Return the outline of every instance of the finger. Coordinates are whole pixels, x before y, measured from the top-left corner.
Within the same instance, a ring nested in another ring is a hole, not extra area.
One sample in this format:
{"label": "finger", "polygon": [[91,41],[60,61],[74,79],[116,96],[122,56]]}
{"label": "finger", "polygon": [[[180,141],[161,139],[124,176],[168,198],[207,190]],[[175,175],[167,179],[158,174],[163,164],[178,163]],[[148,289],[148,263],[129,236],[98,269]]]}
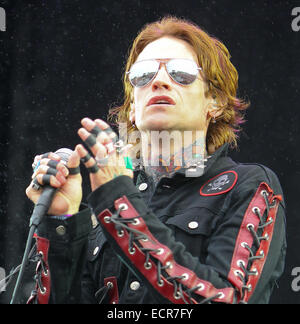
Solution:
{"label": "finger", "polygon": [[74,175],[80,174],[80,157],[77,152],[78,151],[73,151],[73,152],[69,158],[67,165],[69,172],[71,176]]}
{"label": "finger", "polygon": [[100,119],[96,119],[95,122],[98,127],[111,139],[113,143],[116,143],[118,140],[118,136],[107,123]]}
{"label": "finger", "polygon": [[45,166],[48,167],[55,169],[59,171],[66,177],[68,176],[69,172],[67,167],[66,167],[64,162],[60,162],[56,160],[51,160],[47,158],[45,158],[39,161],[39,163],[40,165],[36,168],[34,173],[32,177],[33,178],[39,170],[41,167],[41,172],[47,173],[47,169],[45,169]]}
{"label": "finger", "polygon": [[[96,156],[102,158],[106,156],[107,154],[107,150],[105,146],[100,143],[96,142],[92,147],[89,146],[90,149],[94,156]],[[86,143],[86,139],[94,135],[91,135],[85,128],[81,128],[78,130],[78,134],[83,141],[85,143]]]}
{"label": "finger", "polygon": [[[43,165],[35,172],[32,178],[37,178],[38,175],[48,175],[56,177],[59,182],[63,184],[66,182],[66,176],[68,175],[63,174],[60,170],[46,166]],[[46,182],[40,182],[40,185],[50,184],[46,179]]]}
{"label": "finger", "polygon": [[83,162],[89,173],[97,173],[99,170],[99,168],[96,161],[95,160],[82,145],[81,146],[80,144],[76,146],[75,150]]}
{"label": "finger", "polygon": [[47,152],[49,153],[43,153],[45,154],[35,156],[34,161],[32,165],[33,170],[34,170],[40,161],[45,158],[54,159],[52,160],[60,161],[61,159],[61,157],[55,153],[51,152]]}
{"label": "finger", "polygon": [[63,185],[65,184],[66,180],[59,171],[56,176],[48,174],[38,174],[35,179],[41,186],[48,185],[55,188],[59,188]]}
{"label": "finger", "polygon": [[111,139],[105,131],[98,126],[95,122],[88,118],[84,118],[81,122],[82,126],[93,136],[89,136],[85,141],[89,148],[93,147],[96,143],[96,141],[100,142],[100,143],[105,145],[107,143],[112,141]]}

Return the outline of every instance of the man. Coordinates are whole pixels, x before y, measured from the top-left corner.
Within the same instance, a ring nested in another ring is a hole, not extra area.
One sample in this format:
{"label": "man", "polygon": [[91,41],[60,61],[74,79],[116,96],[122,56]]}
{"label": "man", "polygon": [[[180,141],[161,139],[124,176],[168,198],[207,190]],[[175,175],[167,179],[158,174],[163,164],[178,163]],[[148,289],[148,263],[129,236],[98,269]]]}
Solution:
{"label": "man", "polygon": [[[78,134],[88,147],[90,152],[82,145],[77,145],[66,166],[60,161],[60,157],[53,153],[35,157],[33,180],[27,191],[28,197],[35,203],[41,193],[41,185],[48,184],[59,189],[49,210],[49,215],[38,229],[37,244],[40,260],[37,270],[37,285],[30,302],[43,303],[220,303],[268,303],[275,282],[283,272],[285,253],[285,209],[281,187],[275,174],[263,165],[236,163],[227,156],[228,146],[236,146],[238,129],[243,120],[242,112],[249,105],[236,97],[238,75],[230,60],[229,52],[223,44],[190,22],[170,17],[144,27],[134,42],[128,59],[124,81],[125,100],[122,106],[112,110],[111,114],[119,123],[127,122],[129,136],[137,132],[141,135],[138,158],[139,164],[133,173],[123,159],[130,154],[129,146],[124,147],[106,122],[84,118]],[[79,211],[81,199],[81,177],[78,170],[80,158],[89,171],[92,194],[88,197],[89,209]],[[154,132],[172,134],[169,160],[165,153],[162,141],[152,141]],[[132,144],[131,154],[136,153],[137,142]],[[180,163],[176,159],[187,153]],[[188,133],[189,142],[182,142]]]}

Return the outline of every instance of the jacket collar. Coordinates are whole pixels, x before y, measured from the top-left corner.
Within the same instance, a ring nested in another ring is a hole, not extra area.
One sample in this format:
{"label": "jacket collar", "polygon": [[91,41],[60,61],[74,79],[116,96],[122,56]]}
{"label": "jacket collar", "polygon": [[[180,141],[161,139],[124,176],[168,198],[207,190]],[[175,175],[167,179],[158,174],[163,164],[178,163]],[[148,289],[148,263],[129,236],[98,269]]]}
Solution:
{"label": "jacket collar", "polygon": [[[207,174],[213,165],[223,157],[227,157],[228,155],[229,148],[229,144],[227,143],[223,145],[218,149],[211,155],[207,157],[204,162],[202,161],[199,163],[201,167],[194,173],[196,174],[191,176],[192,177],[200,177]],[[189,178],[190,176],[187,176],[187,173],[186,173],[189,168],[181,168],[181,169],[175,172],[172,176],[172,178],[183,177]],[[142,165],[138,165],[134,170],[135,180],[141,172],[145,173],[144,167]]]}

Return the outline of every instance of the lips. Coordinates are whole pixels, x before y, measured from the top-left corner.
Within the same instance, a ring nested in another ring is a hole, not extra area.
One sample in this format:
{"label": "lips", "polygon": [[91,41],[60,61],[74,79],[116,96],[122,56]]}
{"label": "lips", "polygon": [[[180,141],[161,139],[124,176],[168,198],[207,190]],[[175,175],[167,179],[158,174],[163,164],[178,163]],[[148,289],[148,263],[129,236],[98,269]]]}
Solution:
{"label": "lips", "polygon": [[170,97],[166,96],[156,96],[152,98],[151,98],[147,104],[147,106],[156,105],[175,105],[175,104],[174,100]]}

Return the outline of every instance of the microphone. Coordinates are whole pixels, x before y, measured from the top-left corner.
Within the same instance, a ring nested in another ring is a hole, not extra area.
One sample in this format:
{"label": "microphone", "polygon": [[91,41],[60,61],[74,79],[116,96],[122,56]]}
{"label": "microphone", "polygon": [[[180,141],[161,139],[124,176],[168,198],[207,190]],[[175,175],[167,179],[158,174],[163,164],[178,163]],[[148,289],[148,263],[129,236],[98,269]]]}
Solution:
{"label": "microphone", "polygon": [[[31,217],[29,226],[31,227],[33,226],[38,227],[38,226],[41,222],[44,216],[48,211],[52,201],[57,189],[47,185],[48,186],[44,186],[43,191],[38,201],[35,206]],[[67,148],[62,148],[58,150],[55,153],[60,156],[62,161],[66,163],[67,163],[69,158],[71,155],[73,151]]]}

